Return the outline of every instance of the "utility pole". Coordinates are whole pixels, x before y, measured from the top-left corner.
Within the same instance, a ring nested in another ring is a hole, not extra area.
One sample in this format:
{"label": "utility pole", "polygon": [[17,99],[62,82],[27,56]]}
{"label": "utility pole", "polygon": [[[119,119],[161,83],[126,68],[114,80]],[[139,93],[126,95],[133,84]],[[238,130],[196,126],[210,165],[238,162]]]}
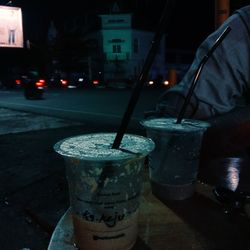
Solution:
{"label": "utility pole", "polygon": [[229,17],[230,13],[230,0],[215,0],[215,29],[216,29]]}

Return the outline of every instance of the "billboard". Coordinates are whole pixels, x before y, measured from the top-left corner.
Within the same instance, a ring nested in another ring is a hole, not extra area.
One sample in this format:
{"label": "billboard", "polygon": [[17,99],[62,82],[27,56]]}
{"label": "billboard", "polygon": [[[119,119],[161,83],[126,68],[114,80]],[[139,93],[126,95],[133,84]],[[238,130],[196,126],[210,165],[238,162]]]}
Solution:
{"label": "billboard", "polygon": [[21,8],[17,7],[4,6],[0,6],[0,48],[2,47],[23,48],[23,34],[22,17],[22,13]]}

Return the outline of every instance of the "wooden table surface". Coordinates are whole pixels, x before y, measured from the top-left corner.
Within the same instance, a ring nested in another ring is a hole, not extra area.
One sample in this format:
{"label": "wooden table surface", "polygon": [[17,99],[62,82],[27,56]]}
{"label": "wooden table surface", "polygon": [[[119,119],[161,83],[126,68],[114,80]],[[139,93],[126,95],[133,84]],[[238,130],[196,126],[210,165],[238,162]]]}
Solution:
{"label": "wooden table surface", "polygon": [[[215,198],[212,192],[213,187],[198,181],[196,187],[196,191],[192,198],[186,200],[162,202],[155,197],[152,193],[150,183],[146,175],[144,185],[144,190],[140,208],[139,225],[139,236],[136,244],[132,250],[145,250],[149,249],[156,250],[208,250],[212,249],[225,250],[233,249],[242,250],[250,249],[250,225],[249,214],[250,208],[246,206],[247,212],[245,216],[238,214],[230,216],[225,213],[222,206]],[[51,238],[48,250],[71,250],[75,249],[73,244],[74,240],[70,208],[64,215],[58,223],[56,228]]]}

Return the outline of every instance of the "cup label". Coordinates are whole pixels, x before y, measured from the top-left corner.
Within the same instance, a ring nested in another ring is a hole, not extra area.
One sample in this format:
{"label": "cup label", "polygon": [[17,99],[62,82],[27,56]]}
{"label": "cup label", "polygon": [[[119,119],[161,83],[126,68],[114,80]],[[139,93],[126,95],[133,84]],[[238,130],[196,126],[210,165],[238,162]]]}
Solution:
{"label": "cup label", "polygon": [[92,165],[92,172],[87,169],[80,166],[76,167],[77,166],[72,167],[72,161],[70,168],[67,169],[67,173],[70,193],[71,204],[74,213],[83,219],[89,222],[102,223],[109,227],[114,227],[118,222],[122,221],[132,214],[135,213],[139,206],[142,187],[142,172],[144,164],[143,160],[134,160],[123,164],[111,163],[105,166],[105,176],[103,179],[103,171],[100,171],[99,166],[96,166],[96,170]]}

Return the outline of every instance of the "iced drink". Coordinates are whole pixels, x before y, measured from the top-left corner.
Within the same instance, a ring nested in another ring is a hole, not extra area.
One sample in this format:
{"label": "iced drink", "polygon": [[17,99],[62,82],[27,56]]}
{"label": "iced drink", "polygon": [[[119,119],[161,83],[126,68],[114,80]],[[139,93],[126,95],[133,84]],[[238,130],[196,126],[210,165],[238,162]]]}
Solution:
{"label": "iced drink", "polygon": [[109,250],[118,249],[120,250],[131,249],[137,238],[137,231],[138,223],[137,219],[142,189],[142,174],[145,158],[154,148],[154,143],[151,139],[140,136],[129,134],[125,134],[123,138],[119,149],[112,149],[112,144],[115,138],[115,133],[93,133],[67,138],[57,143],[54,147],[56,152],[63,156],[66,164],[66,174],[69,186],[70,199],[76,244],[81,250],[88,249],[97,250]]}
{"label": "iced drink", "polygon": [[197,177],[200,153],[201,146],[203,135],[206,130],[210,125],[206,122],[197,120],[185,119],[179,124],[176,124],[176,118],[156,118],[142,121],[141,123],[146,129],[147,137],[152,139],[155,143],[156,146],[154,151],[149,154],[149,171],[152,188],[152,192],[159,198],[165,200],[169,199],[176,200],[182,200],[191,197],[195,189],[195,184]]}

